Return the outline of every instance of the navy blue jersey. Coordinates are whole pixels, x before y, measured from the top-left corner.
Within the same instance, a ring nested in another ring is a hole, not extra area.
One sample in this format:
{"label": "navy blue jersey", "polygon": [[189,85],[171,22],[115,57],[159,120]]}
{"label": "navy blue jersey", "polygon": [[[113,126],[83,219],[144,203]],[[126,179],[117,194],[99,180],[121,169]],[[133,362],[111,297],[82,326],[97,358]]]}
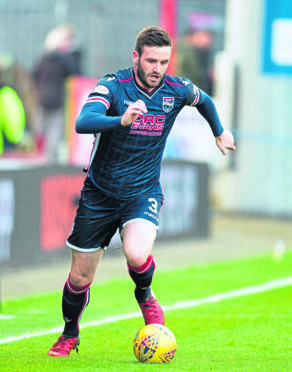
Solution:
{"label": "navy blue jersey", "polygon": [[[108,118],[112,117],[112,121],[108,121],[109,128],[104,127],[102,132],[97,135],[90,161],[89,176],[93,182],[100,190],[108,195],[122,199],[127,199],[142,193],[153,192],[160,192],[161,188],[159,180],[160,175],[161,161],[167,138],[178,114],[185,105],[196,105],[200,99],[200,91],[190,80],[166,75],[160,85],[150,92],[141,87],[135,80],[133,70],[130,68],[107,75],[98,82],[94,91],[89,96],[83,110],[92,111],[97,108],[99,113],[101,106]],[[139,99],[144,100],[147,110],[146,114],[127,126],[121,126],[121,118],[129,105]],[[83,118],[86,122],[86,113]]]}

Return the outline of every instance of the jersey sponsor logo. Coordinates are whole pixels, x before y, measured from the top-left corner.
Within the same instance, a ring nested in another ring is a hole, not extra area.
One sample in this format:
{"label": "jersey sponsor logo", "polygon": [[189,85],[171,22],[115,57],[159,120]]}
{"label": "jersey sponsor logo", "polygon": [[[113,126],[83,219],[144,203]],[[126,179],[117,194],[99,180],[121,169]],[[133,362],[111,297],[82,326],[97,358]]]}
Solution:
{"label": "jersey sponsor logo", "polygon": [[150,114],[146,114],[141,118],[136,119],[131,125],[131,129],[130,134],[136,134],[152,136],[160,136],[164,128],[165,119],[165,115],[159,115],[155,116]]}
{"label": "jersey sponsor logo", "polygon": [[145,211],[144,214],[145,215],[150,217],[156,220],[158,224],[159,221],[157,216],[156,216],[152,213]]}
{"label": "jersey sponsor logo", "polygon": [[94,90],[96,92],[102,94],[107,94],[109,93],[109,89],[106,86],[102,85],[97,85]]}
{"label": "jersey sponsor logo", "polygon": [[174,103],[174,97],[163,97],[163,101],[162,106],[163,110],[168,113],[169,112],[172,110]]}
{"label": "jersey sponsor logo", "polygon": [[128,105],[134,104],[134,102],[126,100],[124,100],[124,105],[130,106]]}

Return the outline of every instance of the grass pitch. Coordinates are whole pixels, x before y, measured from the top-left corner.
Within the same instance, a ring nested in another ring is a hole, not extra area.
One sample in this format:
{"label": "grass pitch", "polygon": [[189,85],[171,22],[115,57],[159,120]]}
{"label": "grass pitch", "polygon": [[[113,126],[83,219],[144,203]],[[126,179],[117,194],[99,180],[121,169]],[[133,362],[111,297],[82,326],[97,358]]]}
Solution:
{"label": "grass pitch", "polygon": [[[81,341],[79,354],[72,352],[69,358],[51,358],[47,356],[48,349],[60,334],[53,329],[63,326],[60,310],[61,304],[61,293],[57,292],[5,301],[2,305],[2,315],[13,315],[12,319],[0,319],[0,371],[164,371],[292,371],[292,286],[288,285],[254,294],[241,296],[210,303],[206,302],[198,306],[165,311],[167,325],[174,333],[177,339],[178,349],[174,359],[167,365],[143,365],[135,359],[132,349],[132,341],[137,331],[143,324],[141,316],[125,320],[118,320],[96,326],[89,323],[109,317],[139,312],[133,294],[133,284],[129,279],[121,278],[93,286],[91,292],[91,301],[82,319],[81,324],[88,326],[80,330]],[[170,307],[178,301],[187,301],[206,297],[268,282],[273,280],[292,277],[292,251],[288,250],[280,261],[275,262],[270,255],[192,267],[170,271],[157,271],[152,285],[161,304]],[[9,342],[8,337],[19,336],[20,340]],[[41,336],[31,337],[33,332],[43,332]]]}

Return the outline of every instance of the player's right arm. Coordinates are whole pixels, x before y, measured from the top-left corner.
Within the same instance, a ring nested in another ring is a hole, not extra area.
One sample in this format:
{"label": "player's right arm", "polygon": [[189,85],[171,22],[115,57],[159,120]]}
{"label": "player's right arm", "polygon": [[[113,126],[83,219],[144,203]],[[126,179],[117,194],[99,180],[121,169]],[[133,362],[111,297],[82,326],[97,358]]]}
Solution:
{"label": "player's right arm", "polygon": [[130,124],[136,120],[139,116],[143,116],[147,111],[147,109],[145,103],[141,100],[137,100],[137,101],[129,105],[126,111],[122,117],[121,122],[122,126],[126,126]]}
{"label": "player's right arm", "polygon": [[107,116],[106,114],[110,107],[113,101],[115,92],[117,91],[116,81],[114,75],[112,76],[107,76],[100,80],[95,87],[93,92],[91,92],[84,105],[76,121],[75,128],[77,133],[85,134],[89,134],[100,133],[111,130],[117,127],[121,126],[121,120],[122,116]]}
{"label": "player's right arm", "polygon": [[112,117],[110,116],[106,116],[106,108],[100,103],[92,104],[88,105],[84,105],[78,118],[76,122],[76,132],[82,134],[87,134],[100,133],[108,131],[120,126],[126,126],[130,124],[136,120],[139,116],[143,116],[147,111],[145,104],[141,99],[130,105],[129,105],[125,113],[121,116]]}
{"label": "player's right arm", "polygon": [[122,126],[127,126],[138,118],[138,116],[142,115],[147,112],[145,104],[141,99],[128,106],[126,112],[119,116],[111,116],[105,115],[113,102],[114,94],[118,94],[116,82],[114,75],[102,79],[96,86],[93,92],[89,96],[78,117],[75,126],[77,133],[85,134],[102,133],[116,128]]}
{"label": "player's right arm", "polygon": [[79,116],[76,121],[75,128],[77,133],[84,134],[90,134],[106,132],[115,128],[121,126],[121,120],[122,116],[118,116],[114,117],[106,116],[106,109],[102,106],[102,104],[96,104],[84,105]]}

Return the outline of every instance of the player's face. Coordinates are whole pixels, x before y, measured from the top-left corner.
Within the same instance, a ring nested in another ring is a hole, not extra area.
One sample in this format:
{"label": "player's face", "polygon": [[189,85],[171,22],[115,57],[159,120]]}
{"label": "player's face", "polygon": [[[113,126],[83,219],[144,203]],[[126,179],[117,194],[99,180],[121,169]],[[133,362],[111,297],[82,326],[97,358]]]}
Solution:
{"label": "player's face", "polygon": [[140,57],[137,51],[133,51],[134,70],[136,78],[141,86],[148,90],[152,90],[159,85],[163,78],[168,66],[171,54],[171,46],[156,47],[144,46],[143,51]]}

